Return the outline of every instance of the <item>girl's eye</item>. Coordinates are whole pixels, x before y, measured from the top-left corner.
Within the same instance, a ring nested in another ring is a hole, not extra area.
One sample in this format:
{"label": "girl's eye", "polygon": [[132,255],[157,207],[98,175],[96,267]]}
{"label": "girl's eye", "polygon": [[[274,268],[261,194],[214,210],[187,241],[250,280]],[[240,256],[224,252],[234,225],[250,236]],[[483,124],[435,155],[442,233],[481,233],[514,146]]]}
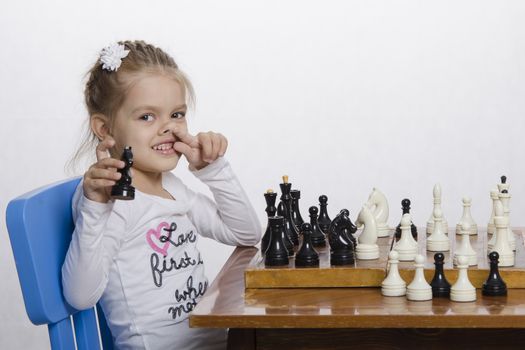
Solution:
{"label": "girl's eye", "polygon": [[153,115],[149,114],[144,114],[146,115],[142,115],[139,119],[141,120],[148,121],[152,121],[154,119]]}
{"label": "girl's eye", "polygon": [[172,118],[176,119],[180,119],[184,117],[185,117],[185,113],[183,112],[176,112],[172,114]]}

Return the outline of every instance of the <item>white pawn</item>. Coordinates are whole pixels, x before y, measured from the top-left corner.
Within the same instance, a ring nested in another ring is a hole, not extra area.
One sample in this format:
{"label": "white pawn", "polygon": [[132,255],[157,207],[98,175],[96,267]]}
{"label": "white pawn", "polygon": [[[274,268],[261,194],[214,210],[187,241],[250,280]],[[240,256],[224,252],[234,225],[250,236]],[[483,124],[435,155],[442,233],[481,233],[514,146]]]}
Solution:
{"label": "white pawn", "polygon": [[427,239],[426,246],[428,251],[439,252],[446,251],[450,251],[450,242],[448,236],[444,233],[443,229],[442,220],[442,213],[440,208],[436,207],[433,214],[434,218],[434,229],[431,235]]}
{"label": "white pawn", "polygon": [[402,296],[406,294],[406,283],[401,277],[399,273],[398,266],[399,261],[398,258],[398,253],[393,250],[389,254],[388,264],[389,268],[388,273],[386,277],[383,281],[381,287],[381,291],[382,295],[387,296]]}
{"label": "white pawn", "polygon": [[458,278],[455,284],[451,287],[450,298],[452,301],[461,302],[470,302],[476,300],[476,289],[471,283],[468,277],[468,258],[464,256],[460,256],[458,259]]}
{"label": "white pawn", "polygon": [[387,223],[389,215],[389,208],[387,200],[385,195],[380,191],[376,188],[374,188],[368,199],[366,204],[370,209],[375,218],[376,222],[378,237],[388,237],[390,229]]}
{"label": "white pawn", "polygon": [[495,215],[494,209],[495,205],[495,201],[499,199],[498,193],[499,193],[497,189],[493,189],[492,191],[491,189],[490,196],[491,198],[493,203],[491,216],[489,220],[489,222],[487,226],[487,233],[489,234],[493,234],[495,231],[494,217]]}
{"label": "white pawn", "polygon": [[358,260],[370,260],[379,258],[379,248],[377,242],[377,228],[375,219],[373,215],[368,206],[364,205],[361,210],[356,221],[357,226],[363,225],[364,227],[361,233],[358,238],[358,243],[356,249],[356,256]]}
{"label": "white pawn", "polygon": [[495,215],[494,219],[496,228],[496,233],[493,235],[496,237],[496,241],[493,247],[488,252],[494,251],[498,252],[499,256],[499,263],[498,265],[503,267],[514,266],[515,262],[515,256],[512,250],[508,241],[507,229],[508,223],[508,219],[504,215],[504,211],[502,203],[498,200],[495,207]]}
{"label": "white pawn", "polygon": [[461,240],[459,245],[456,249],[453,260],[453,265],[459,265],[459,257],[464,255],[467,259],[468,265],[471,266],[477,265],[477,255],[476,251],[472,247],[470,241],[470,226],[468,222],[463,222],[461,228]]}
{"label": "white pawn", "polygon": [[471,199],[468,197],[463,197],[462,201],[463,205],[463,213],[462,217],[459,222],[456,226],[456,234],[461,234],[461,227],[462,223],[468,223],[470,227],[469,235],[476,235],[478,232],[477,225],[474,221],[471,214]]}
{"label": "white pawn", "polygon": [[407,299],[414,301],[423,301],[432,299],[432,289],[430,285],[426,280],[424,274],[424,257],[421,255],[417,255],[415,258],[415,269],[414,278],[411,283],[407,287]]}
{"label": "white pawn", "polygon": [[398,253],[400,261],[413,261],[417,253],[418,244],[413,237],[411,231],[411,217],[408,213],[403,215],[400,224],[401,236],[393,248]]}
{"label": "white pawn", "polygon": [[[433,202],[434,204],[432,213],[430,216],[429,220],[427,222],[427,233],[432,233],[434,229],[434,211],[437,207],[442,213],[441,204],[441,187],[439,183],[434,185],[433,192]],[[443,232],[448,235],[448,223],[444,216],[442,216]]]}

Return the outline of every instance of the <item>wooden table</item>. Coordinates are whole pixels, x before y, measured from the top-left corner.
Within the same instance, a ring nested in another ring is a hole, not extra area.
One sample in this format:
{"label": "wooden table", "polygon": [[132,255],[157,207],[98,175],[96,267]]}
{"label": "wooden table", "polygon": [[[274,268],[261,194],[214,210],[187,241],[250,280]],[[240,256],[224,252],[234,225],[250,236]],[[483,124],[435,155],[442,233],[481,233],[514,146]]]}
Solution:
{"label": "wooden table", "polygon": [[244,289],[244,269],[257,252],[257,248],[248,247],[236,249],[190,317],[191,327],[230,328],[228,349],[347,349],[351,348],[370,349],[444,348],[448,349],[487,348],[523,348],[525,339],[525,289],[510,289],[507,297],[483,297],[478,289],[478,301],[470,303],[459,303],[437,298],[424,302],[412,302],[403,297],[382,297],[379,288],[306,288]]}

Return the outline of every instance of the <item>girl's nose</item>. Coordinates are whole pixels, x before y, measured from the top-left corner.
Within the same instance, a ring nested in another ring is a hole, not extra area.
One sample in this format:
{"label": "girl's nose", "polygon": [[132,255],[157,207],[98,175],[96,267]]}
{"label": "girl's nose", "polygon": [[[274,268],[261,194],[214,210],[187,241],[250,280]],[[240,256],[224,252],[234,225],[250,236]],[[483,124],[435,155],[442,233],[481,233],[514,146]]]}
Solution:
{"label": "girl's nose", "polygon": [[165,134],[174,132],[176,126],[175,122],[171,121],[162,126],[159,131],[159,134]]}

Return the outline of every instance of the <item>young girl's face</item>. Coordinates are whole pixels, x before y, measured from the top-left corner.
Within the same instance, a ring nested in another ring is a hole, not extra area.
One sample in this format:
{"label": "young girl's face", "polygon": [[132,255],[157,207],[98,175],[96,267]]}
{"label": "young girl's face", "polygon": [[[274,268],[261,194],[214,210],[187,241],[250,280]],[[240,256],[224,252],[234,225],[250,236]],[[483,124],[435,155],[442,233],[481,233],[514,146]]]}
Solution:
{"label": "young girl's face", "polygon": [[123,104],[116,114],[112,129],[112,135],[116,142],[115,150],[120,153],[125,146],[131,146],[133,154],[133,176],[149,175],[175,169],[181,154],[172,149],[174,142],[178,140],[180,135],[188,133],[185,115],[187,110],[184,90],[178,82],[171,76],[160,74],[148,74],[135,78],[129,89]]}

